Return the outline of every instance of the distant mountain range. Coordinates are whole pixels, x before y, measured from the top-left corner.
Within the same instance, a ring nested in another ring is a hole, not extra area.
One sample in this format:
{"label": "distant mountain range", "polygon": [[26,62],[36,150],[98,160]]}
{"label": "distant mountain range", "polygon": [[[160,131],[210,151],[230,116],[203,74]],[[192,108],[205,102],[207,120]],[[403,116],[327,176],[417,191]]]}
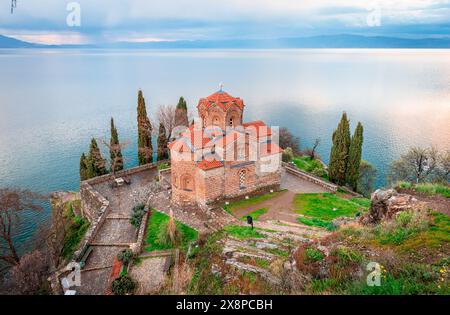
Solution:
{"label": "distant mountain range", "polygon": [[104,48],[127,49],[224,49],[237,49],[241,48],[252,49],[293,48],[450,48],[450,38],[431,38],[413,39],[377,36],[372,36],[350,35],[345,34],[341,35],[329,35],[292,38],[236,40],[209,40],[179,41],[139,42],[120,42],[107,44],[91,45],[44,45],[31,43],[0,35],[0,48]]}

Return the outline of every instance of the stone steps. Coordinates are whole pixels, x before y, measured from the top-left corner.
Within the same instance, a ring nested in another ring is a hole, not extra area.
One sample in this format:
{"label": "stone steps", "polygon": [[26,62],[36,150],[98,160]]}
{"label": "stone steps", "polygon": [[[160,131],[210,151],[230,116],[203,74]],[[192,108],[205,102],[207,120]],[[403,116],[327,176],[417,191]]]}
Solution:
{"label": "stone steps", "polygon": [[280,278],[276,277],[265,269],[252,265],[240,262],[233,258],[230,258],[225,261],[226,264],[231,265],[238,269],[243,271],[256,273],[260,275],[265,279],[274,284],[278,284],[281,282]]}

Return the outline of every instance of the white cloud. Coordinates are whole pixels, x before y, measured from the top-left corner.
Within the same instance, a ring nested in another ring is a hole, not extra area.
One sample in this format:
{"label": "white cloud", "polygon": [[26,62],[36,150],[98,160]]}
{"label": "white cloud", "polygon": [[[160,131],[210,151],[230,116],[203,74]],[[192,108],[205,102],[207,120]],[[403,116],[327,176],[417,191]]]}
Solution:
{"label": "white cloud", "polygon": [[[255,37],[267,35],[274,36],[291,36],[305,30],[338,30],[364,27],[368,7],[375,3],[380,5],[384,22],[391,25],[400,24],[447,23],[450,10],[450,0],[269,0],[118,0],[78,0],[81,6],[82,27],[76,31],[92,38],[133,38],[132,33],[139,33],[134,38],[174,39],[213,38],[231,38],[248,34]],[[53,0],[17,0],[18,6],[14,14],[10,14],[9,1],[3,0],[0,4],[0,29],[6,30],[6,34],[21,32],[27,32],[31,35],[44,31],[48,33],[55,32],[74,38],[72,32],[66,25],[66,4],[71,1]]]}

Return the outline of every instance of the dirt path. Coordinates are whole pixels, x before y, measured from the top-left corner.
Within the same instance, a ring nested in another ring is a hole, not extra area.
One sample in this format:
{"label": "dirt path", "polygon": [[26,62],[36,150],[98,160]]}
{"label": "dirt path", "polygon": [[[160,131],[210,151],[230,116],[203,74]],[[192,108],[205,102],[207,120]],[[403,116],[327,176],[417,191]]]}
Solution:
{"label": "dirt path", "polygon": [[272,198],[258,203],[250,206],[244,206],[236,208],[234,212],[235,216],[239,218],[245,216],[254,211],[265,207],[268,211],[264,214],[259,217],[259,220],[265,221],[266,220],[281,220],[294,223],[297,223],[296,218],[299,216],[293,212],[293,201],[296,194],[290,191],[283,191],[276,196]]}
{"label": "dirt path", "polygon": [[403,189],[399,188],[396,190],[400,193],[402,193],[409,194],[413,196],[418,200],[426,203],[428,207],[436,211],[450,215],[450,199],[440,195],[434,195],[432,196],[422,193],[416,191],[411,189]]}

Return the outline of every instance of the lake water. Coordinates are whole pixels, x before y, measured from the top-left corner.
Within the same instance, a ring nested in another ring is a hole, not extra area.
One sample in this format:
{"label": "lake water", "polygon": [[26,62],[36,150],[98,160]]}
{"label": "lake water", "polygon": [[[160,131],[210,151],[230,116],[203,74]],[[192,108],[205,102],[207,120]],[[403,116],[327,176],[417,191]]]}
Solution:
{"label": "lake water", "polygon": [[[246,105],[244,119],[248,121],[261,119],[272,125],[285,126],[300,136],[303,147],[311,144],[318,136],[322,141],[318,152],[327,163],[329,154],[331,135],[343,111],[347,111],[353,129],[359,120],[365,127],[363,157],[378,168],[377,186],[384,186],[387,165],[413,145],[434,145],[440,149],[450,149],[450,50],[304,50],[190,50],[186,51],[72,50],[0,50],[0,186],[20,186],[44,193],[59,190],[75,190],[79,189],[78,172],[80,153],[87,150],[91,137],[107,139],[109,135],[109,118],[114,116],[121,140],[129,140],[130,144],[124,153],[128,167],[136,165],[136,108],[137,90],[141,87],[146,98],[147,110],[152,115],[159,104],[176,104],[180,95],[185,97],[193,114],[199,98],[217,91],[219,82],[224,82],[224,89],[232,95],[242,97]],[[45,214],[24,214],[17,242],[24,244],[39,224],[49,219],[48,208]]]}

